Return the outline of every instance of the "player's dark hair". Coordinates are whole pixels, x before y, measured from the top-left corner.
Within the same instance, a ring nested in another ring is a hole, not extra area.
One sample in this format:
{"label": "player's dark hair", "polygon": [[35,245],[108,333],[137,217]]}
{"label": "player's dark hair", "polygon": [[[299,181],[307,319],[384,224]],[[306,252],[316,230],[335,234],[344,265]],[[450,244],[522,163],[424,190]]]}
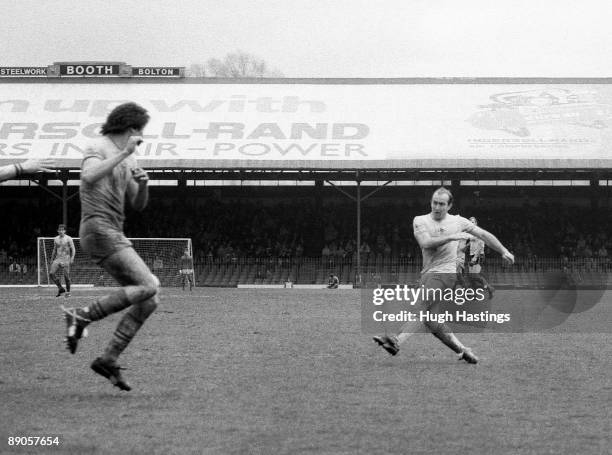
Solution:
{"label": "player's dark hair", "polygon": [[122,134],[131,128],[142,130],[149,121],[150,117],[144,108],[133,102],[128,102],[115,107],[109,114],[104,124],[101,128],[101,132],[103,135],[114,134]]}
{"label": "player's dark hair", "polygon": [[66,227],[64,224],[59,224],[57,230],[58,228],[58,230],[63,228],[65,231]]}
{"label": "player's dark hair", "polygon": [[442,186],[435,190],[432,196],[436,194],[447,194],[449,199],[448,201],[448,205],[451,205],[453,201],[453,196],[450,190],[443,186]]}

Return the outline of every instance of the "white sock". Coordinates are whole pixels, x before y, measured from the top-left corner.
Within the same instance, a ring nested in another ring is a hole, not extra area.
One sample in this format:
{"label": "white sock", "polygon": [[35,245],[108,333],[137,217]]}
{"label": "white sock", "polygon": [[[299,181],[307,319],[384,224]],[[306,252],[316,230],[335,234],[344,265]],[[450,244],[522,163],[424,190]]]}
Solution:
{"label": "white sock", "polygon": [[415,334],[412,332],[401,332],[395,337],[399,345],[400,344],[401,345],[402,344],[411,337],[411,336]]}

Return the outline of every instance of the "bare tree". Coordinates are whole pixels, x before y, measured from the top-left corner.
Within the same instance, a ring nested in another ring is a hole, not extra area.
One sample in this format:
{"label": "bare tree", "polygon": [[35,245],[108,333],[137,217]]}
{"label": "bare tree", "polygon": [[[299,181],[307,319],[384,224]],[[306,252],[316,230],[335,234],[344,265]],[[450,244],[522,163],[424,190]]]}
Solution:
{"label": "bare tree", "polygon": [[206,72],[205,67],[203,64],[191,64],[186,68],[185,75],[187,77],[202,77],[206,76]]}
{"label": "bare tree", "polygon": [[207,76],[212,77],[236,78],[249,77],[259,78],[270,77],[284,77],[278,70],[269,67],[265,61],[255,56],[239,50],[225,56],[223,60],[214,58],[210,59],[206,62]]}

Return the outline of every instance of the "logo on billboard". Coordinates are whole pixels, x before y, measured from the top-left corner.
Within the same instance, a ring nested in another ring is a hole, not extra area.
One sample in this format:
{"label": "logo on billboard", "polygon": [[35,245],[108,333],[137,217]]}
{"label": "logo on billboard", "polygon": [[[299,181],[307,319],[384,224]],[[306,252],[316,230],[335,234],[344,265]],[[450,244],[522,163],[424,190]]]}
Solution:
{"label": "logo on billboard", "polygon": [[574,90],[558,88],[548,88],[540,90],[532,90],[494,94],[490,96],[491,103],[479,106],[480,110],[472,115],[468,120],[471,125],[479,129],[503,131],[516,136],[523,137],[531,136],[530,128],[536,125],[549,124],[566,124],[596,129],[603,129],[612,126],[612,104],[602,101],[595,90],[584,89]]}

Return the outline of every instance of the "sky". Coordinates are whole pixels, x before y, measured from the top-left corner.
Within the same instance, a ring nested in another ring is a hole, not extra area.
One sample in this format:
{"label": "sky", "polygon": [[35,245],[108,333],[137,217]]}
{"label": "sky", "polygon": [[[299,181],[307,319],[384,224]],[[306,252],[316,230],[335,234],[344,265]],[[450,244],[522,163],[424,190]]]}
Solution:
{"label": "sky", "polygon": [[46,66],[57,61],[121,61],[134,66],[190,66],[240,50],[264,60],[287,77],[524,77],[612,77],[612,2],[599,0],[222,0],[0,0],[3,22],[0,32],[0,66]]}

